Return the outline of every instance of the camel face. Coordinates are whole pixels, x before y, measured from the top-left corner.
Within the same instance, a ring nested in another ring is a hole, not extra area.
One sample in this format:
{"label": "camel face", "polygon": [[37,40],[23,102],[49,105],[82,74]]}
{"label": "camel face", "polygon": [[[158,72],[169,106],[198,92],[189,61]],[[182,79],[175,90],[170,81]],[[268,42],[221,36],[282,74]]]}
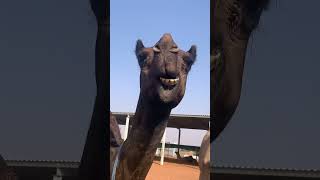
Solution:
{"label": "camel face", "polygon": [[215,116],[214,123],[215,124],[211,141],[216,138],[225,127],[235,111],[239,102],[241,91],[243,71],[247,46],[251,33],[258,25],[262,11],[266,9],[269,2],[269,0],[261,0],[257,1],[247,0],[215,0],[213,11],[213,18],[210,18],[214,28],[211,28],[211,44],[213,44],[211,51],[211,86],[210,88],[212,92],[211,99],[212,104],[210,108],[215,108],[210,112],[213,112]]}
{"label": "camel face", "polygon": [[214,28],[211,28],[211,44],[213,44],[211,51],[211,70],[212,72],[214,70],[215,66],[221,64],[221,61],[236,61],[239,59],[244,59],[248,40],[253,30],[258,26],[260,18],[262,11],[266,9],[269,3],[269,0],[261,0],[257,1],[245,0],[215,0],[213,11],[213,18],[211,18],[211,24],[213,24]]}
{"label": "camel face", "polygon": [[182,98],[183,98],[186,86],[187,76],[196,57],[196,47],[192,46],[189,51],[185,52],[185,51],[179,49],[177,45],[173,40],[170,34],[164,34],[160,40],[152,47],[148,48],[145,48],[141,40],[138,40],[136,46],[136,54],[141,71],[140,76],[140,88],[141,92],[151,103],[164,104],[169,106],[173,108],[178,105]]}
{"label": "camel face", "polygon": [[253,30],[258,26],[261,14],[264,9],[266,9],[269,3],[269,0],[261,0],[252,2],[251,0],[216,0],[214,4],[213,17],[210,22],[215,26],[211,30],[211,44],[215,45],[211,51],[212,55],[212,59],[218,60],[225,58],[231,58],[235,59],[240,58],[244,58],[243,54],[246,50],[247,42]]}

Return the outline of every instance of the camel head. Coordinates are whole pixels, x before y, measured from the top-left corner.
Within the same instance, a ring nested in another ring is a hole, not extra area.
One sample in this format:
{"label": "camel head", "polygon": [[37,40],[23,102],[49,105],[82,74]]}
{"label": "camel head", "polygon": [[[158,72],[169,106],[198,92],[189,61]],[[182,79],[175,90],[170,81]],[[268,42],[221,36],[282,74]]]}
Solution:
{"label": "camel head", "polygon": [[215,108],[210,111],[214,113],[214,128],[211,141],[219,135],[228,123],[236,109],[240,98],[244,63],[248,41],[254,29],[256,29],[259,23],[261,14],[267,7],[269,3],[269,0],[260,0],[256,1],[248,0],[215,0],[213,3],[214,9],[213,7],[211,22],[214,28],[211,28],[211,50],[211,88],[210,88],[213,93],[211,96],[211,108]]}
{"label": "camel head", "polygon": [[211,18],[211,24],[216,28],[211,28],[211,44],[213,44],[211,51],[212,59],[222,58],[226,56],[233,56],[228,58],[244,58],[245,53],[248,41],[253,30],[256,29],[259,23],[262,12],[267,8],[269,4],[269,0],[261,0],[257,1],[245,0],[215,0],[213,6],[213,18]]}
{"label": "camel head", "polygon": [[138,40],[136,46],[136,54],[140,68],[140,90],[141,95],[151,103],[157,103],[155,104],[170,106],[168,107],[172,108],[176,107],[182,99],[184,95],[186,86],[187,76],[196,58],[196,46],[191,46],[190,50],[186,52],[180,49],[177,45],[173,40],[170,34],[164,34],[158,42],[152,47],[144,47],[144,46],[141,40]]}

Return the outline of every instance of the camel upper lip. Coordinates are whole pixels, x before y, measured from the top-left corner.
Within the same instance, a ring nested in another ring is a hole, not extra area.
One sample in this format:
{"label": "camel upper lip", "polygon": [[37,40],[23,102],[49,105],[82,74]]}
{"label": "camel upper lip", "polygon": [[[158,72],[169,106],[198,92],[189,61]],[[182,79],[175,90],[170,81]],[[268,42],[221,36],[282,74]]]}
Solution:
{"label": "camel upper lip", "polygon": [[174,86],[179,82],[179,78],[170,78],[160,77],[160,80],[163,85],[168,86]]}

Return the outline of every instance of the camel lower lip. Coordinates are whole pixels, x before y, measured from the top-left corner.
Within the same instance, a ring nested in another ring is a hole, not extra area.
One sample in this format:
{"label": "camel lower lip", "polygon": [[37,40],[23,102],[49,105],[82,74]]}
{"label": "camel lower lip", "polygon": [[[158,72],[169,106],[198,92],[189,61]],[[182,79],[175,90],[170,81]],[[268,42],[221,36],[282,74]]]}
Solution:
{"label": "camel lower lip", "polygon": [[166,87],[164,86],[160,86],[159,90],[159,94],[161,101],[165,102],[168,103],[166,102],[170,102],[172,101],[172,97],[175,96],[175,91],[176,93],[175,88],[177,86],[175,86],[171,88]]}

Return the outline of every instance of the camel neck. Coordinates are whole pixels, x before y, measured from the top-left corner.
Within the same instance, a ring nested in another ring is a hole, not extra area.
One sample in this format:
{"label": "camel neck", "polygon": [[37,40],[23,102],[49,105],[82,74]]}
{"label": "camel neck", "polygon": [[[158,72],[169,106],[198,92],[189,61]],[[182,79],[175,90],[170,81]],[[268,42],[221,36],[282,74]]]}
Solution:
{"label": "camel neck", "polygon": [[171,108],[164,106],[166,105],[154,104],[150,103],[146,100],[140,95],[136,111],[133,120],[133,124],[131,129],[129,133],[129,139],[132,138],[132,141],[130,140],[127,141],[133,142],[140,145],[146,145],[144,146],[137,146],[141,151],[145,150],[152,149],[156,148],[162,137],[165,129],[171,112]]}
{"label": "camel neck", "polygon": [[[145,178],[152,164],[158,145],[160,142],[164,133],[171,112],[171,108],[169,108],[163,105],[149,103],[147,100],[143,99],[141,95],[140,95],[135,115],[133,119],[133,124],[127,139],[124,143],[121,153],[120,158],[120,171],[123,171],[125,166],[127,167],[130,173],[130,179],[136,179]],[[123,164],[125,161],[126,165]]]}
{"label": "camel neck", "polygon": [[152,133],[153,135],[154,130],[161,127],[165,128],[172,109],[166,106],[167,105],[151,103],[147,100],[143,99],[144,98],[140,95],[135,114],[134,119],[132,131],[136,129],[135,128],[139,127],[140,128],[145,128],[145,131],[142,132],[147,134]]}

